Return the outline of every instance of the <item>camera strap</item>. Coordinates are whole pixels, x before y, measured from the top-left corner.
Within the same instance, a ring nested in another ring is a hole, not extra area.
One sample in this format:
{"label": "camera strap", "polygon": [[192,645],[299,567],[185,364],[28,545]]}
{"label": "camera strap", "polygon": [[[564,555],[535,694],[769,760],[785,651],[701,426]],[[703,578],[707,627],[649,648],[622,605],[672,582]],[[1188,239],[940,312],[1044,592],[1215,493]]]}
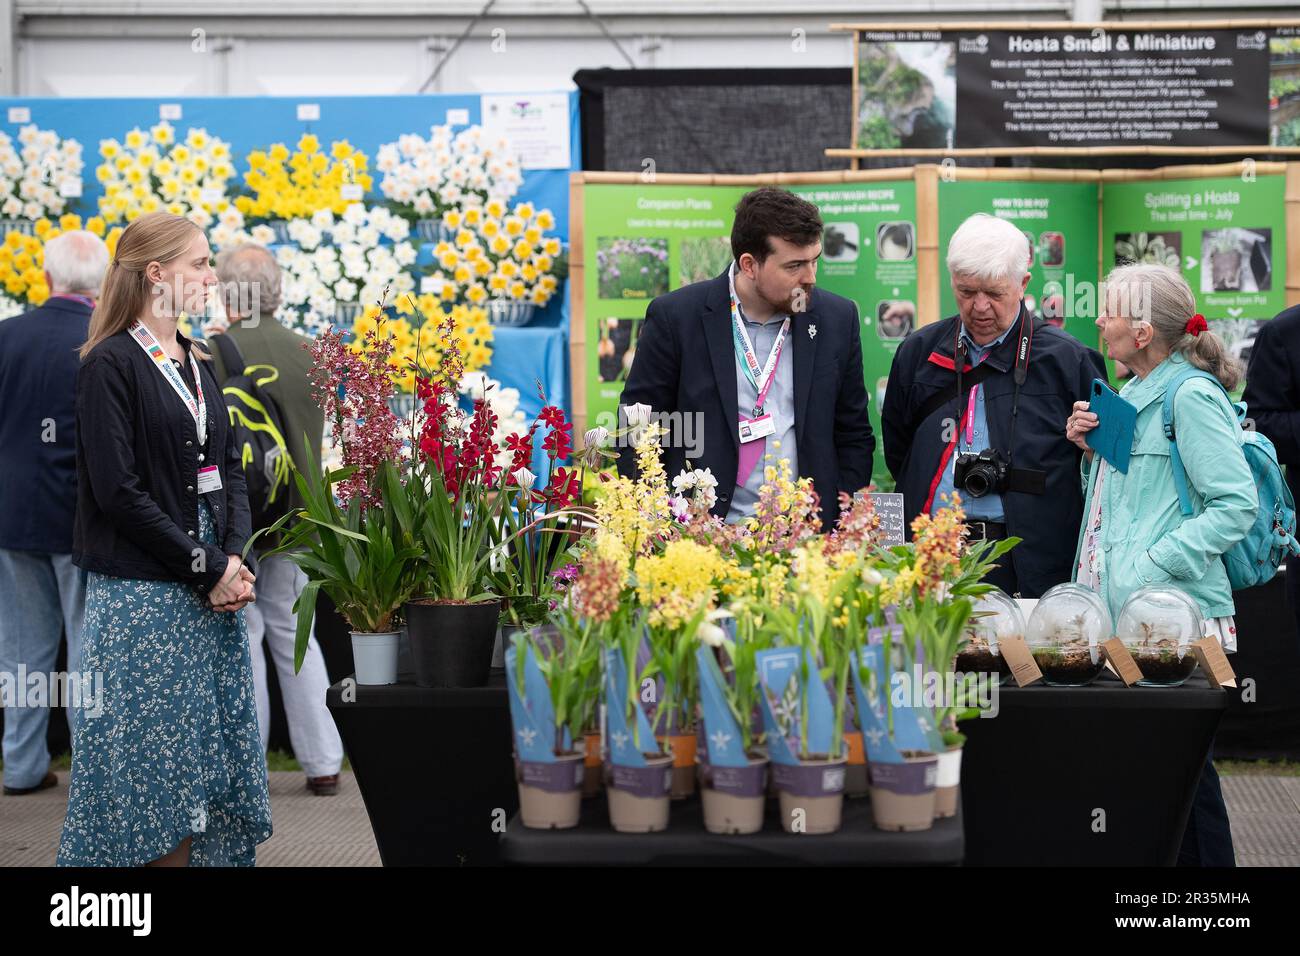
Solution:
{"label": "camera strap", "polygon": [[[1017,345],[1013,373],[1013,396],[1011,424],[1007,456],[1008,464],[1007,491],[1031,494],[1044,494],[1046,474],[1043,470],[1015,468],[1014,463],[1015,437],[1020,390],[1026,380],[1034,333],[1032,316],[1022,309],[1021,332]],[[957,404],[960,411],[966,396],[963,390],[963,369],[966,363],[967,348],[961,338],[962,326],[958,318],[954,362],[957,384]],[[985,360],[972,369],[968,385],[973,390],[994,372]],[[959,421],[958,428],[964,427]]]}

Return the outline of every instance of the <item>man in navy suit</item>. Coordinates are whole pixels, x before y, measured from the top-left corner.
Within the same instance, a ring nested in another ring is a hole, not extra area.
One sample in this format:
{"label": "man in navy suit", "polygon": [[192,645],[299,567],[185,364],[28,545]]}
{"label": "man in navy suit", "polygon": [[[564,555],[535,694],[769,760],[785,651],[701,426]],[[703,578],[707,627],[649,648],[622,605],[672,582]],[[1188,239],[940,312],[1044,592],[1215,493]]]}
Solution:
{"label": "man in navy suit", "polygon": [[[110,257],[103,241],[89,232],[75,231],[57,236],[44,245],[45,277],[52,294],[43,306],[0,323],[0,526],[0,671],[19,700],[5,700],[3,750],[5,795],[16,796],[56,786],[46,745],[49,710],[24,699],[29,683],[19,676],[53,673],[62,633],[68,635],[68,674],[74,678],[79,668],[86,573],[71,564],[72,530],[76,496],[74,403],[79,347],[86,341],[90,317]],[[77,711],[71,694],[67,702],[69,726],[75,746]]]}
{"label": "man in navy suit", "polygon": [[[670,479],[686,466],[709,469],[718,483],[714,513],[733,521],[752,515],[762,481],[764,460],[788,459],[792,476],[810,477],[820,498],[823,530],[830,530],[839,515],[839,492],[852,493],[870,484],[875,443],[868,417],[857,306],[852,301],[815,288],[816,270],[821,253],[823,226],[818,207],[786,190],[762,187],[745,195],[736,208],[731,240],[734,261],[723,274],[658,297],[649,304],[622,397],[623,407],[646,405],[667,419],[664,463]],[[617,464],[623,474],[635,473],[635,458],[624,449]]]}

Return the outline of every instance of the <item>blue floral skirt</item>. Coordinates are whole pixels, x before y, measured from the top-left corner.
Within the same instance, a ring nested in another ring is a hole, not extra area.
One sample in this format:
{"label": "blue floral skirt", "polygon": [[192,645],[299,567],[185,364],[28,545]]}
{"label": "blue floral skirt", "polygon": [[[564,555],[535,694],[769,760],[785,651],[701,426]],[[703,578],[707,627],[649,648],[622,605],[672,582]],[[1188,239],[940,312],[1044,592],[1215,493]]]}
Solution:
{"label": "blue floral skirt", "polygon": [[[87,583],[82,670],[92,681],[73,755],[69,799],[57,862],[62,866],[136,867],[164,856],[191,836],[190,864],[194,866],[253,866],[257,847],[272,834],[265,754],[260,742],[244,613],[215,612],[199,589],[184,583],[117,578],[90,572]],[[216,544],[215,524],[202,498],[199,510],[200,538]]]}

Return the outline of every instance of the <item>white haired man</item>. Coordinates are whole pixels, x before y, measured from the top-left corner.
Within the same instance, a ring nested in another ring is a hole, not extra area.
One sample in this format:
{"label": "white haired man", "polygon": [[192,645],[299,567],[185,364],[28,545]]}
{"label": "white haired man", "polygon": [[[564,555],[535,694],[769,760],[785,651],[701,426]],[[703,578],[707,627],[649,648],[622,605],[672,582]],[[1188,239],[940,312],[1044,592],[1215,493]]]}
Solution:
{"label": "white haired man", "polygon": [[1093,379],[1108,377],[1101,356],[1060,329],[1031,317],[1023,305],[1030,252],[1025,234],[1007,221],[978,213],[962,223],[949,242],[947,262],[959,314],[920,328],[906,339],[894,357],[882,411],[882,434],[887,465],[905,499],[908,524],[915,515],[936,511],[954,490],[961,496],[971,540],[1019,537],[1024,541],[1004,558],[987,579],[1009,593],[1036,598],[1053,585],[1072,580],[1074,545],[1082,510],[1080,451],[1066,437],[1062,426],[1077,400],[1086,399]]}
{"label": "white haired man", "polygon": [[[20,676],[53,673],[62,635],[67,634],[67,673],[75,679],[79,671],[86,573],[72,564],[73,520],[77,495],[75,459],[75,390],[79,362],[76,351],[87,339],[89,322],[110,258],[103,240],[86,231],[69,231],[49,240],[44,247],[45,278],[52,295],[38,308],[0,323],[0,525],[0,684],[21,698],[30,685]],[[0,703],[5,707],[3,743],[4,793],[11,796],[33,793],[57,785],[46,743],[49,712],[44,703],[10,699],[0,692]],[[69,681],[58,684],[69,689],[66,705],[70,734],[74,747],[81,706]]]}
{"label": "white haired man", "polygon": [[[259,557],[258,601],[245,607],[263,749],[269,741],[270,707],[263,636],[275,665],[293,752],[306,774],[308,790],[323,797],[337,792],[343,753],[341,740],[325,702],[329,683],[325,662],[313,633],[300,671],[294,671],[296,620],[293,607],[306,584],[305,574],[286,556]],[[274,366],[279,376],[262,387],[278,407],[290,456],[301,457],[304,433],[313,448],[320,450],[325,416],[313,398],[308,377],[311,362],[307,347],[310,340],[286,328],[273,317],[281,298],[281,271],[272,253],[259,245],[245,244],[223,252],[217,259],[217,274],[231,325],[226,333],[235,344],[246,365]],[[228,368],[220,345],[214,337],[212,352],[218,382],[244,370]],[[287,508],[303,507],[296,484],[289,485]]]}

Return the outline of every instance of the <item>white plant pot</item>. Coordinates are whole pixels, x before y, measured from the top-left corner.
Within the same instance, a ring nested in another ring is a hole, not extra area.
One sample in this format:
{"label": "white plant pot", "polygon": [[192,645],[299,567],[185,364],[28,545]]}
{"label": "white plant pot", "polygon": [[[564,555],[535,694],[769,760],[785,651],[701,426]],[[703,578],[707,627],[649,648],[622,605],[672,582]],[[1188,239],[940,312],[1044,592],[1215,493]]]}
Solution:
{"label": "white plant pot", "polygon": [[490,324],[505,327],[514,327],[526,325],[533,319],[537,308],[533,303],[499,299],[490,299],[487,303],[488,316]]}
{"label": "white plant pot", "polygon": [[960,785],[960,773],[963,747],[939,753],[935,786],[938,788],[943,787],[952,787]]}
{"label": "white plant pot", "polygon": [[399,631],[379,633],[351,632],[356,681],[362,685],[386,685],[397,683],[397,664],[399,640]]}

